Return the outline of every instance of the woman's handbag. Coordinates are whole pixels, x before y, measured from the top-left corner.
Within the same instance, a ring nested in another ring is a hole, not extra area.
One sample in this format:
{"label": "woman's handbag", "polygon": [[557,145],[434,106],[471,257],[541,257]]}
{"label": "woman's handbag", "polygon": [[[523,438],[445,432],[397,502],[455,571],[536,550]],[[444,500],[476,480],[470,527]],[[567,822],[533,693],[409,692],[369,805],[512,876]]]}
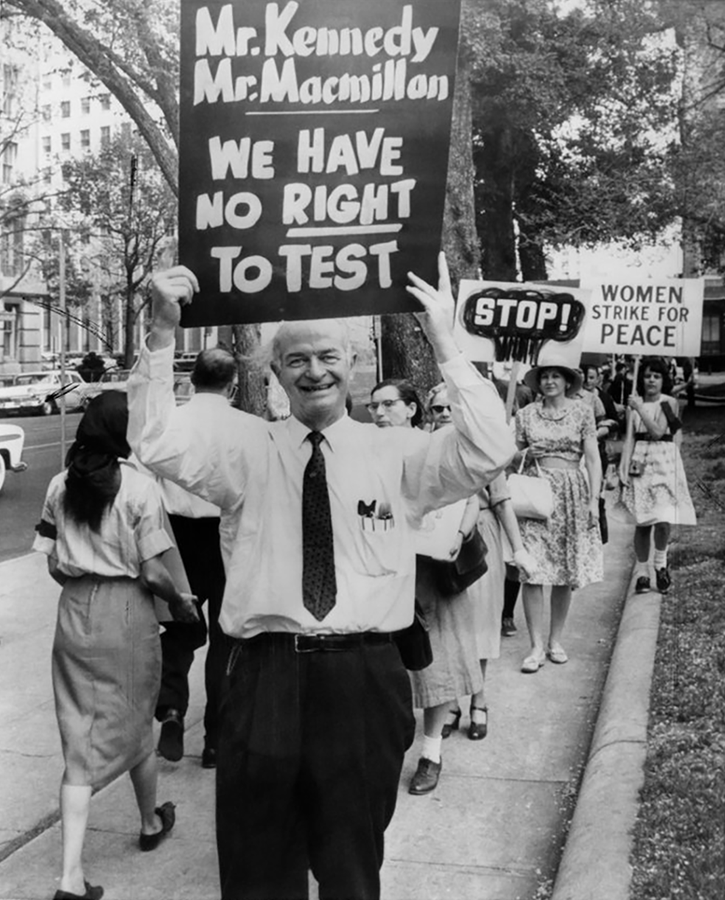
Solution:
{"label": "woman's handbag", "polygon": [[421,608],[416,599],[413,623],[405,629],[393,633],[393,637],[399,651],[404,667],[410,671],[419,671],[430,665],[433,659],[432,649],[428,632],[428,626]]}
{"label": "woman's handbag", "polygon": [[438,589],[445,596],[451,596],[459,594],[485,574],[488,568],[486,558],[488,549],[478,527],[475,527],[471,534],[463,540],[459,553],[455,559],[446,561],[438,560],[433,560],[434,575]]}
{"label": "woman's handbag", "polygon": [[526,475],[522,474],[525,458],[525,451],[518,472],[509,475],[507,480],[512,506],[517,518],[528,519],[546,520],[552,515],[554,507],[554,500],[551,485],[548,479],[542,475],[538,462],[536,462],[537,475]]}

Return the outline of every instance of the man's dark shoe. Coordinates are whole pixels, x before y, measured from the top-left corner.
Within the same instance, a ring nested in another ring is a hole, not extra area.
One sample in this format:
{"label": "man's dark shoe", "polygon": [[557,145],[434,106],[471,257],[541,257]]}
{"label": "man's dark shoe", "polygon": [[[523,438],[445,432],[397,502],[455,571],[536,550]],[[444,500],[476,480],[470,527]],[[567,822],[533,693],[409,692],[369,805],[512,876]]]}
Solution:
{"label": "man's dark shoe", "polygon": [[201,763],[202,768],[209,769],[216,769],[216,756],[217,752],[215,747],[205,744],[202,754]]}
{"label": "man's dark shoe", "polygon": [[433,791],[437,787],[442,767],[442,762],[437,763],[421,756],[418,763],[418,767],[409,785],[409,794],[420,795]]}
{"label": "man's dark shoe", "polygon": [[157,750],[159,755],[172,762],[177,762],[182,759],[184,752],[184,718],[178,710],[169,708],[162,722],[160,736]]}
{"label": "man's dark shoe", "polygon": [[647,576],[640,576],[637,580],[635,586],[635,593],[642,593],[649,592],[651,589],[650,578]]}
{"label": "man's dark shoe", "polygon": [[667,567],[664,567],[655,571],[657,590],[663,594],[667,593],[671,585],[671,578]]}
{"label": "man's dark shoe", "polygon": [[517,628],[514,621],[513,617],[505,617],[502,619],[502,623],[501,632],[502,636],[512,636],[517,632]]}

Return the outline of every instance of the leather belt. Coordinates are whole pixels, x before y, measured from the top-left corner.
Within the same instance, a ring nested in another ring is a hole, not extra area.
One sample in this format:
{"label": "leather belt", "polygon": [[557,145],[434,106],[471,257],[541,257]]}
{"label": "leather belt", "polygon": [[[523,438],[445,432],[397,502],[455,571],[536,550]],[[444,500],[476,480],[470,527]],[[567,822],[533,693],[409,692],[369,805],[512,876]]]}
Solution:
{"label": "leather belt", "polygon": [[274,643],[288,647],[298,653],[327,652],[335,652],[344,651],[360,647],[364,645],[389,643],[393,641],[392,634],[385,632],[375,632],[369,631],[340,634],[289,633],[283,632],[263,632],[251,638],[238,640],[240,644],[245,647],[259,646],[269,643]]}
{"label": "leather belt", "polygon": [[672,442],[673,436],[669,434],[664,435],[661,437],[655,437],[649,434],[634,434],[634,441],[657,442]]}

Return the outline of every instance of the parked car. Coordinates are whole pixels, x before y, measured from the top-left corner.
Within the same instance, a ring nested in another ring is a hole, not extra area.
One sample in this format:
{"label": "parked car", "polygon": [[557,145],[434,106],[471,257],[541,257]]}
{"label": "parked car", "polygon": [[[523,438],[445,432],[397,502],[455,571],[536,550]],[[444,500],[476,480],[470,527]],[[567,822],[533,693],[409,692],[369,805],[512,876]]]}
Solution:
{"label": "parked car", "polygon": [[7,472],[21,472],[27,469],[27,464],[22,459],[25,436],[24,430],[20,426],[0,424],[0,491],[4,484]]}
{"label": "parked car", "polygon": [[58,412],[59,408],[58,404],[62,395],[65,399],[66,410],[70,411],[80,409],[82,405],[82,398],[78,388],[85,383],[78,373],[70,370],[65,372],[62,380],[60,370],[30,372],[15,375],[11,384],[0,388],[0,414],[15,412],[27,414],[32,413],[48,415]]}
{"label": "parked car", "polygon": [[194,387],[190,379],[190,373],[183,372],[174,374],[174,387],[173,387],[176,405],[178,406],[183,405],[188,402],[191,397],[194,393]]}
{"label": "parked car", "polygon": [[84,382],[80,388],[81,398],[81,406],[84,410],[91,399],[108,390],[117,390],[125,392],[127,388],[127,381],[131,371],[130,369],[112,369],[103,373],[98,381],[92,382]]}

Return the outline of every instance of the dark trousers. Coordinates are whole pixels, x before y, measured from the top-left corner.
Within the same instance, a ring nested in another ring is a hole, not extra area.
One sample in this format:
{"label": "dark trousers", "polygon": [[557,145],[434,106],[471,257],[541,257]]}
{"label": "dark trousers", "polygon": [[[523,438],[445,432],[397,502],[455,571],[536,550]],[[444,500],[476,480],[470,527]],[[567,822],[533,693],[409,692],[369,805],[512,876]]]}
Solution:
{"label": "dark trousers", "polygon": [[[161,721],[169,708],[177,709],[183,715],[187,713],[189,698],[188,676],[194,657],[194,652],[205,644],[208,636],[209,644],[205,667],[206,706],[204,719],[206,742],[216,747],[218,728],[218,713],[221,696],[221,689],[228,649],[225,636],[219,627],[218,621],[225,584],[225,577],[219,542],[219,518],[206,518],[194,519],[171,514],[169,518],[192,591],[198,598],[197,606],[200,616],[199,622],[192,624],[173,622],[164,625],[165,631],[161,634],[162,656],[162,682],[156,709],[156,718]],[[207,606],[208,627],[202,608],[205,602]]]}
{"label": "dark trousers", "polygon": [[379,871],[383,861],[384,832],[393,815],[404,754],[415,736],[410,684],[395,643],[370,644],[339,651],[296,653],[293,645],[273,634],[235,644],[231,651],[224,692],[217,760],[216,829],[223,900],[299,900],[308,896],[308,868],[318,881],[320,900],[378,900],[380,893]]}
{"label": "dark trousers", "polygon": [[[513,618],[515,606],[520,592],[520,584],[518,580],[518,576],[516,573],[516,580],[510,579],[506,577],[504,581],[504,602],[502,614],[502,618]],[[512,569],[511,575],[516,571],[514,567],[506,567],[508,576],[509,568]]]}

